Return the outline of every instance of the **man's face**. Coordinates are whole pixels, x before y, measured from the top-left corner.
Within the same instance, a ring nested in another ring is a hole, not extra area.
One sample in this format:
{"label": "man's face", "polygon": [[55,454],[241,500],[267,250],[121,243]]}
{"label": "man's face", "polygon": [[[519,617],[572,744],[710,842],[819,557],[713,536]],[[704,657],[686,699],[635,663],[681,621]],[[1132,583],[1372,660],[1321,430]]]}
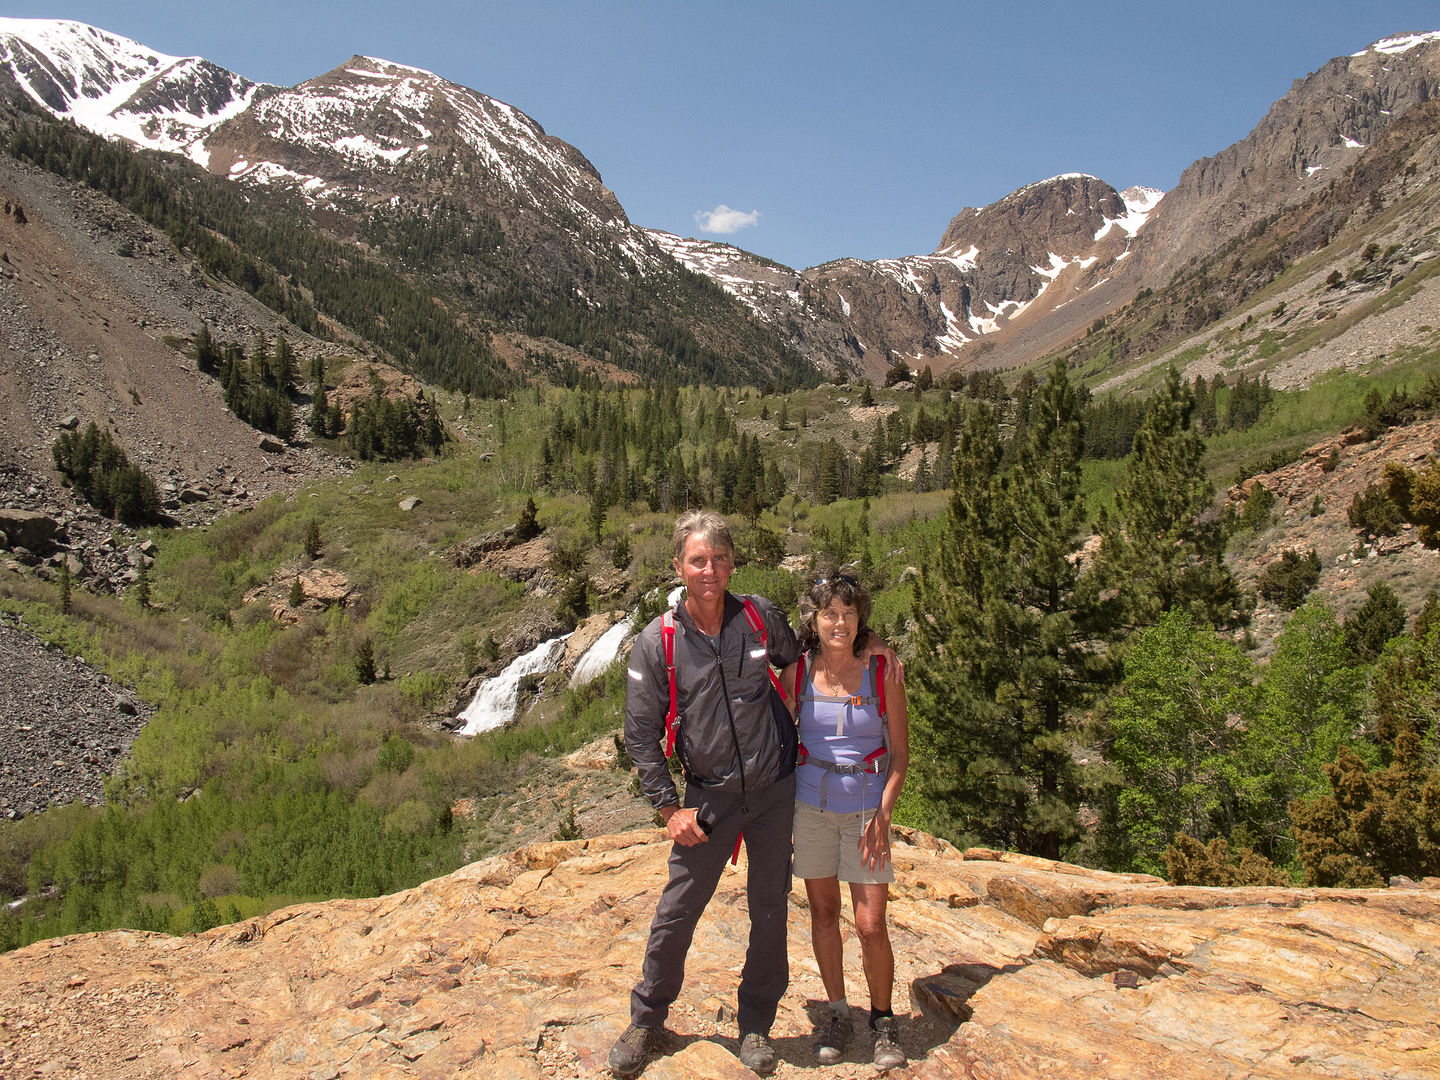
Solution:
{"label": "man's face", "polygon": [[734,568],[733,553],[729,548],[714,546],[708,537],[702,534],[691,534],[685,541],[681,559],[674,561],[675,568],[687,590],[688,598],[701,603],[713,602],[724,593]]}

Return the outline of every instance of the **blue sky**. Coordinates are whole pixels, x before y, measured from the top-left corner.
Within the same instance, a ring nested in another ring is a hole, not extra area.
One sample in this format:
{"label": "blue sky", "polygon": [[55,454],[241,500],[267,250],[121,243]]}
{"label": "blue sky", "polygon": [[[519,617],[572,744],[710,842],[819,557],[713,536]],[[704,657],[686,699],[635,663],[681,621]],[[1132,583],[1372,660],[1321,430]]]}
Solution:
{"label": "blue sky", "polygon": [[124,35],[164,53],[203,56],[252,79],[291,86],[362,53],[423,67],[519,107],[588,156],[637,224],[722,240],[798,268],[849,255],[869,259],[932,252],[951,217],[966,206],[987,204],[1028,183],[1071,170],[1093,173],[1121,189],[1136,183],[1168,190],[1188,164],[1245,136],[1295,79],[1392,33],[1440,29],[1440,3],[1431,0],[1218,0],[1196,5],[908,0],[730,0],[726,4],[681,0],[296,0],[209,4],[199,0],[11,0],[0,15],[75,19]]}

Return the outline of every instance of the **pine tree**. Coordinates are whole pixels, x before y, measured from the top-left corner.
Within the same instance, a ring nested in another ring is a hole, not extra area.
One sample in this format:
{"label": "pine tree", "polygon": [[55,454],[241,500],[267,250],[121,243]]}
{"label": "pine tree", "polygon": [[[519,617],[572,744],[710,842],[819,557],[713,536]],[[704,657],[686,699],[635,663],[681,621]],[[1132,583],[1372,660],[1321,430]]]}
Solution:
{"label": "pine tree", "polygon": [[323,545],[319,523],[317,518],[313,517],[308,520],[303,539],[303,548],[307,556],[313,559],[318,558],[323,550]]}
{"label": "pine tree", "polygon": [[277,338],[272,367],[276,387],[283,393],[288,393],[294,380],[295,370],[294,354],[286,338],[283,334]]}
{"label": "pine tree", "polygon": [[322,438],[328,434],[327,421],[329,406],[324,386],[322,384],[317,386],[312,405],[308,426],[312,435]]}
{"label": "pine tree", "polygon": [[1226,540],[1219,516],[1209,513],[1215,492],[1203,468],[1204,442],[1191,426],[1194,398],[1172,365],[1163,388],[1152,401],[1134,438],[1134,447],[1116,496],[1116,512],[1105,525],[1099,571],[1119,589],[1120,619],[1131,628],[1153,625],[1163,613],[1179,607],[1207,626],[1231,626],[1243,620],[1245,611],[1240,590],[1223,559]]}
{"label": "pine tree", "polygon": [[1079,788],[1070,730],[1073,713],[1085,705],[1109,674],[1097,646],[1102,627],[1089,583],[1081,583],[1078,554],[1089,530],[1079,482],[1084,430],[1063,360],[1059,360],[1036,397],[1029,426],[1013,474],[1011,498],[1013,507],[1012,560],[1019,572],[1009,599],[1017,671],[1006,694],[1019,735],[1020,762],[1032,787],[1016,846],[1050,858],[1059,858],[1062,844],[1075,836]]}
{"label": "pine tree", "polygon": [[537,521],[537,508],[532,497],[527,497],[527,501],[515,526],[515,534],[517,541],[523,543],[539,535],[542,530]]}
{"label": "pine tree", "polygon": [[1404,633],[1406,626],[1406,613],[1392,587],[1384,580],[1371,585],[1367,591],[1367,600],[1344,624],[1344,639],[1353,663],[1373,663],[1390,639]]}
{"label": "pine tree", "polygon": [[72,606],[72,583],[69,565],[69,554],[64,554],[59,565],[57,579],[59,589],[60,609],[62,614],[70,614]]}
{"label": "pine tree", "polygon": [[933,561],[924,559],[913,585],[916,655],[909,691],[913,754],[912,781],[931,818],[925,825],[950,837],[1004,845],[1014,836],[995,794],[1008,774],[1008,750],[1004,737],[1006,717],[996,698],[1006,674],[1006,653],[994,647],[1004,623],[1001,595],[1011,574],[1005,528],[999,513],[1008,496],[999,469],[999,434],[994,410],[982,403],[972,408],[960,429],[955,486],[951,496],[947,525]]}
{"label": "pine tree", "polygon": [[1071,719],[1088,701],[1107,673],[1097,646],[1101,629],[1076,565],[1086,516],[1079,488],[1083,431],[1062,361],[1037,395],[1015,469],[1002,476],[996,415],[987,403],[975,404],[961,432],[949,518],[934,568],[923,570],[914,590],[917,647],[912,715],[916,731],[918,785],[942,829],[997,845],[1055,858],[1077,831],[1078,779],[1071,749]]}

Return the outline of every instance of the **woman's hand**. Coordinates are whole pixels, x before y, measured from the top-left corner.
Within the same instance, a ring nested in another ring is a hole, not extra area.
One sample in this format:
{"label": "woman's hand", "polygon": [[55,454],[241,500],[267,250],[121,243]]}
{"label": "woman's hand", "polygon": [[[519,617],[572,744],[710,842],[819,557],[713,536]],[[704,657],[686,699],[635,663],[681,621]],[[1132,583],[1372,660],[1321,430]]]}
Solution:
{"label": "woman's hand", "polygon": [[876,811],[867,824],[860,839],[859,852],[862,865],[872,871],[879,871],[889,864],[891,857],[890,847],[891,843],[890,829],[891,818],[889,813],[882,809]]}

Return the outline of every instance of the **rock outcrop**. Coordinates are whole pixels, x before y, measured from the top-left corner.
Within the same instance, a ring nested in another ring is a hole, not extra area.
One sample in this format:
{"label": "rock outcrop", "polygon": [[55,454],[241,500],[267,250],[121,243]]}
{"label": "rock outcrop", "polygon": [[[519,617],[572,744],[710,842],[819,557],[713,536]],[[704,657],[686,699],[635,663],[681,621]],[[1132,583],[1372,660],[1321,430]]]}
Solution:
{"label": "rock outcrop", "polygon": [[[570,1078],[605,1075],[604,1054],[621,1028],[669,849],[661,832],[642,831],[522,848],[392,896],[304,905],[183,939],[121,931],[44,942],[0,957],[0,1075],[82,1075],[95,1080],[238,1077]],[[920,833],[897,845],[891,908],[899,1005],[911,1076],[928,1080],[1126,1077],[1439,1077],[1440,886],[1376,891],[1192,888],[985,851],[961,853]],[[645,1077],[732,1078],[750,1075],[737,1062],[733,1000],[746,932],[743,865],[725,875],[691,951],[686,986]],[[782,1078],[872,1076],[868,1040],[861,1036],[840,1065],[820,1069],[810,1046],[810,1006],[824,995],[807,945],[808,919],[801,890],[791,906],[792,984],[774,1028]],[[852,1000],[864,1002],[854,930],[845,928]]]}
{"label": "rock outcrop", "polygon": [[[940,372],[962,360],[962,368],[999,366],[996,342],[1006,342],[1028,327],[1031,332],[1059,307],[1069,309],[1058,337],[1045,340],[1053,346],[1110,308],[1091,310],[1098,288],[1114,275],[1130,250],[1131,236],[1160,193],[1137,188],[1122,194],[1100,179],[1081,174],[1068,174],[1023,187],[986,208],[967,207],[952,219],[933,254],[870,262],[847,258],[805,271],[804,279],[812,294],[841,309],[863,352],[865,374],[880,378],[892,362],[918,369],[929,362]],[[1086,314],[1076,318],[1077,302]]]}

